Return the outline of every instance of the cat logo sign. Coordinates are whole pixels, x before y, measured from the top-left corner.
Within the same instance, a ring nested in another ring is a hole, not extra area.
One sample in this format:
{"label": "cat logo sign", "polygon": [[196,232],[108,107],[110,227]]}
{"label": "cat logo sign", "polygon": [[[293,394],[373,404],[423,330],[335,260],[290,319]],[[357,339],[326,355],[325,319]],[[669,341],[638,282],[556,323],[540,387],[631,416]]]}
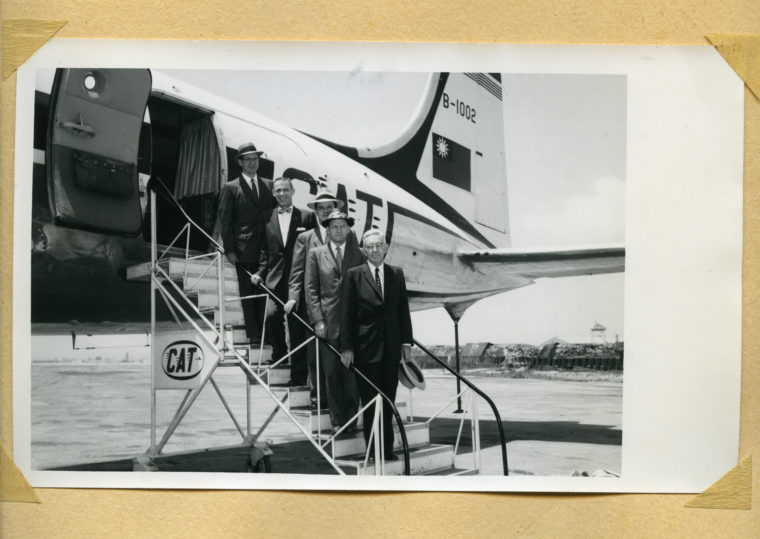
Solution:
{"label": "cat logo sign", "polygon": [[167,346],[162,355],[162,366],[165,374],[169,377],[176,380],[186,380],[194,378],[199,375],[202,369],[204,360],[204,356],[202,348],[193,341],[178,341]]}
{"label": "cat logo sign", "polygon": [[206,343],[204,339],[192,331],[175,331],[156,335],[153,352],[154,371],[156,376],[156,389],[191,389],[199,386],[205,372],[209,369],[216,355],[216,351]]}

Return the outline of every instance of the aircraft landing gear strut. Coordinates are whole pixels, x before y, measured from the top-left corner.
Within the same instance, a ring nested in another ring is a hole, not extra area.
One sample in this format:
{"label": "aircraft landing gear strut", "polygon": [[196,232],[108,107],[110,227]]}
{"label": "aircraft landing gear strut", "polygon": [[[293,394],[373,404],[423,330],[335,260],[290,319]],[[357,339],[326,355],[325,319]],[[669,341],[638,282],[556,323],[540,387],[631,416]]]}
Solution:
{"label": "aircraft landing gear strut", "polygon": [[[455,368],[457,373],[461,374],[460,369],[460,356],[459,333],[458,323],[465,309],[460,310],[456,309],[456,306],[446,306],[444,307],[454,323],[455,343],[455,362],[456,360]],[[459,378],[457,378],[457,409],[453,412],[457,414],[463,413],[461,398],[461,384]]]}

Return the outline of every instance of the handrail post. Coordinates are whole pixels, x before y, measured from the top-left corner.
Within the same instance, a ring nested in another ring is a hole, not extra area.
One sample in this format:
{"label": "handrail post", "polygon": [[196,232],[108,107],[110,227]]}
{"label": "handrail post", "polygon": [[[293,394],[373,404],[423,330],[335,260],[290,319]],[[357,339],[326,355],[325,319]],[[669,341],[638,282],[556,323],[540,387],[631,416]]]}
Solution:
{"label": "handrail post", "polygon": [[150,422],[151,426],[150,437],[150,454],[155,454],[156,446],[156,408],[157,404],[156,393],[156,384],[155,365],[156,357],[155,342],[156,320],[156,298],[157,288],[155,282],[155,275],[157,260],[156,199],[156,195],[155,191],[150,191],[150,206],[151,218],[150,222],[151,230],[151,335],[150,339],[151,355],[151,413]]}
{"label": "handrail post", "polygon": [[445,369],[463,382],[486,401],[492,409],[500,435],[503,470],[504,475],[508,477],[508,467],[506,445],[506,438],[501,417],[496,407],[491,398],[466,378],[451,368],[423,345],[418,341],[414,339],[414,344]]}

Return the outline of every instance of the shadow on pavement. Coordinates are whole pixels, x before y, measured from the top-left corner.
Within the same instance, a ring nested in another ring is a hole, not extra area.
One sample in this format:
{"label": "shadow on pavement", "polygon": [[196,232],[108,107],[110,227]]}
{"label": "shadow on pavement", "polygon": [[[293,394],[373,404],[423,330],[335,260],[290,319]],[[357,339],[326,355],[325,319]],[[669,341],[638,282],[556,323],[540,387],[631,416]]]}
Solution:
{"label": "shadow on pavement", "polygon": [[[609,426],[599,425],[590,425],[569,421],[502,421],[504,431],[507,442],[528,440],[533,441],[581,443],[622,446],[622,431]],[[431,423],[430,438],[432,443],[452,444],[456,442],[460,418],[437,418]],[[497,446],[501,443],[496,420],[480,420],[481,447]],[[459,447],[466,448],[471,447],[470,438],[470,423],[466,420],[463,429],[463,435]],[[416,421],[426,421],[427,418],[415,417]]]}

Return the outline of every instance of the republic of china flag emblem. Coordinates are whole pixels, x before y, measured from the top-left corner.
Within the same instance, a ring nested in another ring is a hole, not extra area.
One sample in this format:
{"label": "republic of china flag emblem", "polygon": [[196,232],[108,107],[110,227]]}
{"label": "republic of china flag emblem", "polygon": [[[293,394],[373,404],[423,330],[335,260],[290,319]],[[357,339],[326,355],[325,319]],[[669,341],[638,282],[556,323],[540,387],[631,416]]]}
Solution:
{"label": "republic of china flag emblem", "polygon": [[437,179],[466,190],[469,191],[471,186],[471,150],[445,137],[434,133],[432,134],[433,156],[433,177]]}

